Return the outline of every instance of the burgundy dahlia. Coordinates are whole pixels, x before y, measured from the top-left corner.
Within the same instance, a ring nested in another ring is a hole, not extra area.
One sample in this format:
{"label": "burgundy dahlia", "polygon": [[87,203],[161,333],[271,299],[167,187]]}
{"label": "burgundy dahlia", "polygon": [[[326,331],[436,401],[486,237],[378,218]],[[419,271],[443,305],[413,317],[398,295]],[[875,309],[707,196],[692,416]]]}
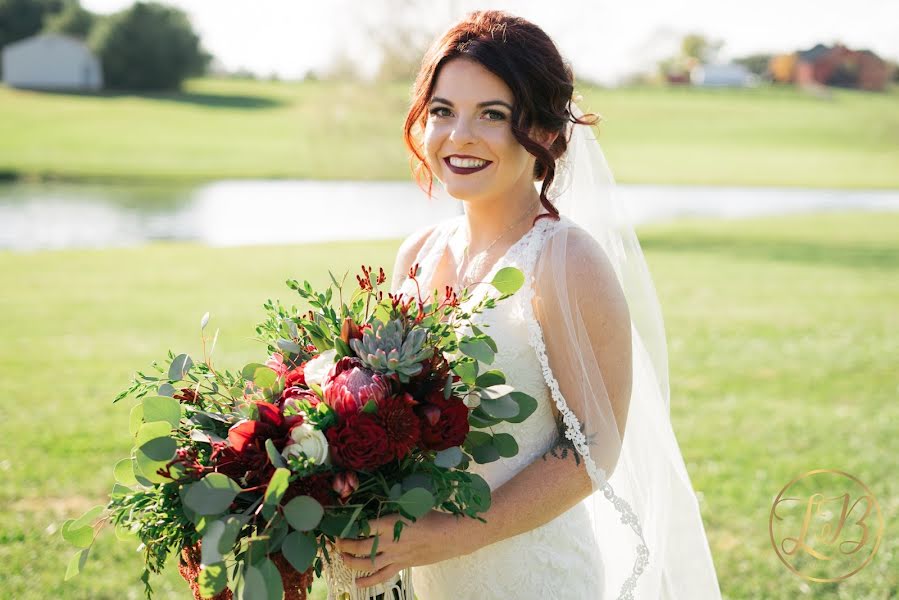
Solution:
{"label": "burgundy dahlia", "polygon": [[343,357],[334,366],[322,382],[322,389],[325,403],[337,412],[342,420],[358,413],[370,399],[379,404],[390,392],[390,383],[388,378],[365,367],[360,359],[353,357]]}
{"label": "burgundy dahlia", "polygon": [[389,452],[394,459],[400,459],[409,453],[418,441],[420,436],[420,429],[419,420],[412,408],[418,403],[407,393],[402,393],[383,399],[379,406],[375,418],[382,426],[386,434],[386,439]]}

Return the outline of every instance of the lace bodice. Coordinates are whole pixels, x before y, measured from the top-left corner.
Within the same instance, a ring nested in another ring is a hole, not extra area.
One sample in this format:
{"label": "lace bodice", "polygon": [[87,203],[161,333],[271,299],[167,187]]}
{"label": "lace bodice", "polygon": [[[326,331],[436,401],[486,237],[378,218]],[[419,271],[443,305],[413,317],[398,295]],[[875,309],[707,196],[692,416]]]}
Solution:
{"label": "lace bodice", "polygon": [[[592,538],[592,529],[585,505],[580,504],[543,526],[483,548],[471,554],[413,570],[413,582],[419,600],[460,600],[468,598],[553,598],[594,597],[600,587],[601,561]],[[540,460],[559,436],[553,409],[554,402],[539,356],[534,349],[532,336],[537,325],[531,302],[533,295],[533,272],[540,250],[548,235],[560,223],[544,218],[539,221],[498,260],[481,280],[489,282],[500,268],[513,265],[525,274],[525,285],[515,294],[472,318],[472,322],[493,338],[498,350],[492,366],[482,365],[482,370],[495,367],[505,374],[509,384],[535,398],[538,404],[535,412],[520,424],[503,422],[491,428],[494,433],[506,432],[514,436],[519,446],[518,455],[483,465],[472,463],[469,470],[482,476],[493,490],[498,488],[535,460]],[[464,241],[461,216],[444,222],[436,228],[419,252],[420,282],[429,282],[446,248],[459,257]],[[497,290],[488,284],[472,286],[472,295],[467,303],[474,304],[486,294],[498,296]],[[412,293],[411,279],[401,285],[400,291]]]}

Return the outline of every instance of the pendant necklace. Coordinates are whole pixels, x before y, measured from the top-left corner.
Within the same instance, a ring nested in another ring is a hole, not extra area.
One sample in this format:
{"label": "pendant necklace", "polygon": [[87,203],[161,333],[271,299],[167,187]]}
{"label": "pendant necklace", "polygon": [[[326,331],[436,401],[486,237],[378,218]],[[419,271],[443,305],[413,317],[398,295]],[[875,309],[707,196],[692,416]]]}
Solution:
{"label": "pendant necklace", "polygon": [[[519,219],[514,222],[507,228],[483,250],[479,252],[471,259],[469,257],[470,235],[468,236],[468,240],[464,248],[462,264],[467,264],[460,278],[458,269],[456,272],[457,279],[461,284],[463,288],[468,286],[475,279],[469,273],[473,267],[480,266],[486,253],[501,239],[516,226],[522,222],[529,216],[534,207],[529,207]],[[473,262],[468,261],[473,260]]]}

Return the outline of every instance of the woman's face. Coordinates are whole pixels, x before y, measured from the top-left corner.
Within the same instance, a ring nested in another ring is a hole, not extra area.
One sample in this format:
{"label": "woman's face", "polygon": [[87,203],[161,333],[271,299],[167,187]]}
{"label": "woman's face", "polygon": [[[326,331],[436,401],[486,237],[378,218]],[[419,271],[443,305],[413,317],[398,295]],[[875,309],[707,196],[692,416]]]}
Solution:
{"label": "woman's face", "polygon": [[504,81],[471,59],[455,58],[444,64],[437,78],[428,109],[428,115],[424,135],[425,156],[434,176],[443,183],[448,193],[455,198],[470,201],[500,199],[525,193],[528,185],[533,188],[533,171],[535,158],[512,136],[511,115],[514,98],[511,90]]}

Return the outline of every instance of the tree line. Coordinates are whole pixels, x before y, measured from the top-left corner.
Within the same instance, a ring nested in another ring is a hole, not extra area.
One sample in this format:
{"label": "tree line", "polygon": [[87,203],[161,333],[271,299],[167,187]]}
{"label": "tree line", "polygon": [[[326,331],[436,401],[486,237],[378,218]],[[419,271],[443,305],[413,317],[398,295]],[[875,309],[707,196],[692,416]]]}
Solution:
{"label": "tree line", "polygon": [[205,74],[212,57],[202,47],[199,38],[185,13],[177,8],[153,2],[137,2],[124,10],[108,15],[98,15],[84,8],[78,0],[0,0],[0,47],[42,32],[60,33],[84,40],[102,63],[105,87],[113,89],[148,90],[178,90],[186,78]]}

